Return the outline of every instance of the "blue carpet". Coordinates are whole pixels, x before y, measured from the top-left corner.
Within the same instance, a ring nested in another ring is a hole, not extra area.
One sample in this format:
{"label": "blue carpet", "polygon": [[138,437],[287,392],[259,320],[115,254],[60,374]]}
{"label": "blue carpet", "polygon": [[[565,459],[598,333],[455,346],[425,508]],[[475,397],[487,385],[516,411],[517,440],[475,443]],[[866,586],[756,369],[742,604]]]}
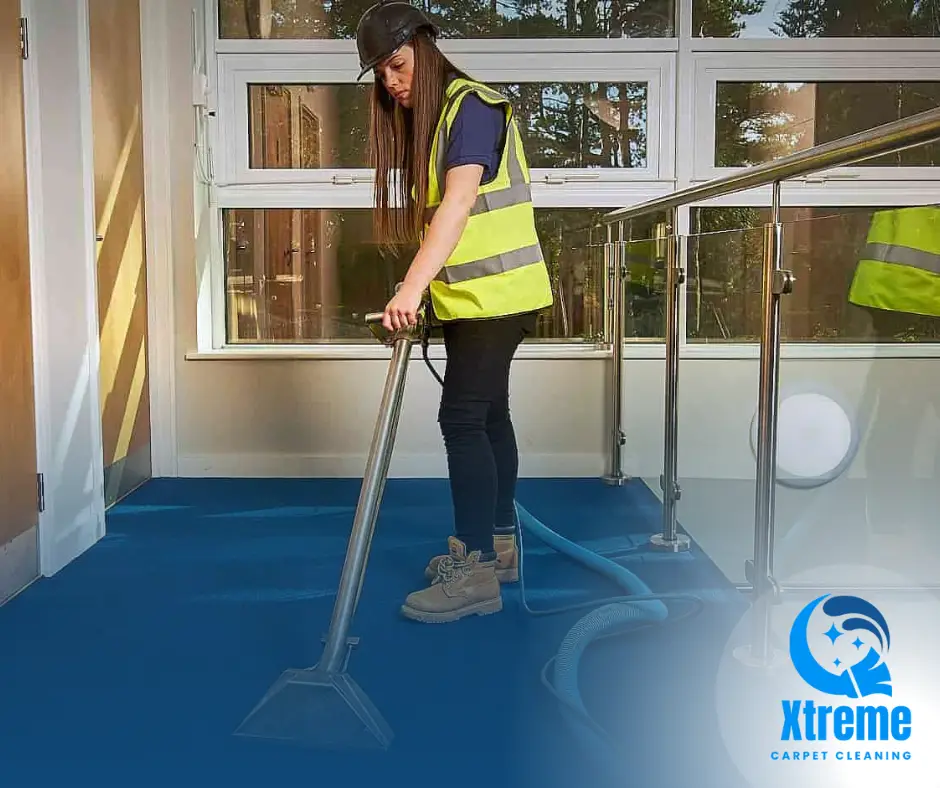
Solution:
{"label": "blue carpet", "polygon": [[[154,480],[109,511],[108,537],[54,578],[40,581],[0,610],[0,782],[3,788],[253,786],[261,788],[403,785],[482,786],[599,786],[590,758],[575,748],[554,700],[540,683],[539,672],[581,613],[532,618],[521,608],[518,586],[504,588],[504,613],[434,627],[402,620],[397,611],[406,594],[422,586],[425,561],[442,549],[451,521],[449,490],[444,480],[389,481],[353,633],[363,638],[349,671],[387,718],[397,737],[388,753],[325,753],[236,738],[231,733],[285,668],[311,666],[321,655],[360,485],[358,480]],[[578,543],[623,562],[656,591],[707,591],[710,598],[700,615],[678,623],[596,644],[584,659],[582,686],[589,709],[622,745],[628,769],[616,782],[646,788],[735,788],[743,783],[721,746],[714,709],[714,678],[721,650],[745,606],[702,551],[666,556],[648,552],[646,538],[659,530],[660,504],[642,483],[611,489],[595,480],[522,480],[517,498],[535,517]],[[618,594],[618,589],[530,538],[526,540],[526,599],[534,609]]]}

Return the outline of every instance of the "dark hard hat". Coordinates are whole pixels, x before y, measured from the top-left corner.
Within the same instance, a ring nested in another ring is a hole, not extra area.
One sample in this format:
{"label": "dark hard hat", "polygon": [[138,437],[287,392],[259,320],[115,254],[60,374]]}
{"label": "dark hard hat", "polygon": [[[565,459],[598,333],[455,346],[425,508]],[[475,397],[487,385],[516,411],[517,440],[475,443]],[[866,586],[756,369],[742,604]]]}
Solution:
{"label": "dark hard hat", "polygon": [[409,41],[421,30],[425,30],[433,37],[438,36],[438,30],[424,13],[407,2],[395,1],[391,2],[380,2],[368,9],[361,18],[357,30],[357,42],[361,70],[359,78]]}

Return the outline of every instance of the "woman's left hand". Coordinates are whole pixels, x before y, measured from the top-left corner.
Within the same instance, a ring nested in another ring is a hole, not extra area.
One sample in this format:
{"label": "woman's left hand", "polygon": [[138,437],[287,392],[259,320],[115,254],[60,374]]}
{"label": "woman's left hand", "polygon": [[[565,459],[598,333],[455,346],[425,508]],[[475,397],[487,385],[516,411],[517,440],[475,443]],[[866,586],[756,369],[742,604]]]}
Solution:
{"label": "woman's left hand", "polygon": [[388,303],[384,311],[382,323],[385,328],[390,331],[397,330],[406,326],[416,325],[418,312],[422,299],[422,292],[402,285],[396,294]]}

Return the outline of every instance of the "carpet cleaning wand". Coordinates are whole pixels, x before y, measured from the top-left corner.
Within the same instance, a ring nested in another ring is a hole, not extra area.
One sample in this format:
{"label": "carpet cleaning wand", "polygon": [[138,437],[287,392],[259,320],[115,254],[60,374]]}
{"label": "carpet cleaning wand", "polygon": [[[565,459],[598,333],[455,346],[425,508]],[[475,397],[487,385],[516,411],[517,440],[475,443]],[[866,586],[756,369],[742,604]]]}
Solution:
{"label": "carpet cleaning wand", "polygon": [[[286,670],[237,730],[235,735],[284,741],[325,749],[387,749],[393,738],[390,726],[346,670],[350,652],[359,639],[349,637],[350,624],[357,608],[399,422],[408,365],[415,342],[421,342],[424,360],[439,384],[444,385],[428,357],[431,310],[426,300],[419,310],[417,324],[389,333],[382,326],[383,313],[371,313],[364,319],[375,337],[393,350],[329,630],[321,660],[314,668]],[[703,601],[700,595],[677,593],[654,594],[636,575],[611,560],[596,554],[553,532],[516,502],[522,607],[532,615],[547,616],[588,608],[595,608],[572,626],[557,653],[542,669],[542,682],[562,704],[574,734],[589,750],[605,761],[621,751],[588,714],[580,694],[578,677],[581,658],[588,646],[597,640],[686,617],[669,615],[665,600],[693,601],[697,613]],[[555,550],[616,583],[625,595],[546,610],[532,610],[525,601],[522,532],[527,531]],[[554,665],[554,678],[547,676]]]}
{"label": "carpet cleaning wand", "polygon": [[387,749],[393,738],[391,728],[368,697],[347,672],[348,656],[359,639],[349,637],[350,626],[360,598],[378,513],[383,495],[399,422],[408,365],[413,345],[420,340],[427,341],[424,325],[426,312],[423,306],[419,311],[417,324],[389,333],[382,324],[383,313],[369,313],[365,319],[374,336],[393,350],[384,388],[331,621],[321,660],[314,668],[286,670],[236,731],[235,735],[284,741],[325,749]]}

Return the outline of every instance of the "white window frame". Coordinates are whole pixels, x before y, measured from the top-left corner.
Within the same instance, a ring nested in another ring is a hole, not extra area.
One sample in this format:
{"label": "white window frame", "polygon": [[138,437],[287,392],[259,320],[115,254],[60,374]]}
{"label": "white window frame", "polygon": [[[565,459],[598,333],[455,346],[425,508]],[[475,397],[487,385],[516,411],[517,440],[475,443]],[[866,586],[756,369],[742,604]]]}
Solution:
{"label": "white window frame", "polygon": [[[266,345],[229,345],[226,341],[222,210],[226,208],[328,208],[336,210],[373,207],[373,174],[372,169],[252,170],[248,166],[248,83],[356,84],[358,65],[354,42],[343,40],[218,40],[215,1],[209,0],[205,31],[209,61],[206,68],[207,106],[212,113],[208,127],[209,155],[214,178],[211,186],[207,262],[199,273],[197,292],[197,350],[187,358],[385,358],[388,352],[373,342]],[[532,170],[534,208],[614,209],[654,199],[675,190],[674,141],[674,106],[677,39],[586,39],[441,41],[441,48],[459,65],[481,81],[531,82],[642,81],[647,83],[647,164],[646,168],[536,168]],[[524,344],[518,355],[523,358],[585,358],[609,355],[609,349],[585,342],[559,340]]]}
{"label": "white window frame", "polygon": [[[901,180],[856,183],[847,178],[827,178],[821,174],[785,181],[781,185],[781,206],[786,207],[848,207],[913,206],[940,203],[940,177],[933,181],[923,180],[912,182]],[[772,200],[772,185],[689,204],[688,208],[709,207],[770,207]]]}
{"label": "white window frame", "polygon": [[[437,45],[444,54],[456,59],[466,54],[515,55],[520,53],[579,54],[642,54],[673,52],[678,50],[680,38],[592,38],[562,37],[533,39],[515,38],[437,39]],[[291,54],[309,55],[322,54],[356,56],[356,44],[352,39],[217,39],[216,29],[210,25],[207,30],[214,44],[214,55],[246,54],[255,56]],[[214,0],[207,0],[211,6]]]}
{"label": "white window frame", "polygon": [[[671,97],[674,93],[674,56],[669,53],[654,55],[585,53],[581,54],[535,53],[496,56],[492,54],[468,53],[458,59],[458,65],[484,82],[560,82],[572,84],[588,82],[642,82],[647,84],[647,166],[638,168],[532,168],[533,183],[656,181],[673,178],[671,150],[674,122]],[[372,170],[364,168],[279,169],[253,169],[249,167],[249,84],[357,84],[358,62],[354,53],[340,54],[281,54],[277,55],[225,54],[218,57],[219,113],[215,167],[219,186],[254,185],[313,184],[345,189],[348,184],[372,182]],[[370,74],[362,82],[371,83]]]}
{"label": "white window frame", "polygon": [[[276,184],[261,188],[254,183],[215,189],[214,207],[243,209],[264,208],[311,209],[318,208],[331,209],[372,208],[375,201],[371,174],[367,182],[355,182],[337,189],[331,184]],[[674,191],[674,185],[670,180],[625,182],[605,184],[601,190],[596,183],[571,182],[567,183],[532,183],[532,200],[536,209],[549,208],[582,208],[589,209],[603,207],[612,210],[625,206],[638,204],[664,196]]]}
{"label": "white window frame", "polygon": [[870,56],[876,53],[912,53],[921,53],[934,58],[940,50],[940,38],[882,38],[878,37],[864,38],[860,37],[846,38],[703,38],[693,37],[688,39],[690,50],[699,53],[757,53],[774,56],[781,53],[797,53],[805,55],[821,54],[866,53]]}
{"label": "white window frame", "polygon": [[[694,84],[694,105],[692,113],[694,128],[694,142],[692,180],[700,182],[724,176],[744,169],[732,167],[722,168],[714,165],[716,128],[715,115],[718,82],[730,81],[746,82],[891,81],[940,81],[940,58],[934,53],[898,51],[891,56],[889,65],[873,65],[873,54],[860,52],[812,52],[791,50],[778,52],[691,53]],[[808,181],[829,182],[849,180],[859,186],[867,182],[897,181],[901,172],[905,181],[940,181],[940,167],[844,167],[809,177]]]}
{"label": "white window frame", "polygon": [[[292,185],[264,190],[260,198],[257,186],[231,187],[219,191],[211,212],[208,255],[211,263],[202,270],[197,291],[197,350],[187,355],[188,359],[239,359],[268,357],[285,358],[386,359],[388,350],[365,338],[362,342],[338,342],[275,344],[227,343],[222,211],[226,208],[289,208],[368,209],[372,207],[372,187],[367,184],[353,184],[334,194],[305,185]],[[598,208],[611,210],[661,197],[673,191],[673,184],[664,182],[613,183],[602,191],[594,185],[570,184],[557,188],[540,184],[533,185],[533,203],[536,210],[558,208],[593,210]],[[609,356],[609,348],[586,341],[557,339],[522,344],[518,352],[519,358],[585,358]],[[443,358],[443,350],[431,348],[431,358]],[[643,340],[655,349],[657,340]]]}
{"label": "white window frame", "polygon": [[[479,79],[494,81],[523,70],[519,64],[535,55],[540,66],[529,80],[512,75],[516,81],[589,81],[572,75],[581,67],[603,70],[601,81],[612,82],[610,68],[623,72],[659,71],[659,91],[649,86],[648,158],[658,166],[649,176],[636,170],[608,174],[631,177],[545,183],[544,174],[575,174],[573,170],[533,171],[533,198],[536,208],[617,208],[640,203],[734,170],[711,168],[714,155],[714,86],[719,78],[764,81],[872,80],[940,80],[940,39],[704,39],[691,36],[691,0],[677,0],[677,37],[633,39],[442,39],[440,48]],[[209,124],[210,160],[215,176],[209,191],[209,231],[200,230],[200,243],[212,249],[199,257],[197,348],[188,358],[227,359],[288,358],[387,359],[387,351],[376,344],[246,345],[226,346],[221,214],[222,208],[369,208],[372,204],[371,170],[299,171],[269,171],[261,178],[243,166],[251,176],[242,184],[233,179],[231,141],[233,88],[224,86],[234,63],[247,73],[274,70],[279,76],[270,82],[323,82],[322,72],[333,72],[332,82],[353,83],[358,72],[355,43],[349,40],[218,39],[217,0],[204,0],[201,31],[206,38],[206,108],[216,114]],[[940,168],[857,168],[862,172],[834,171],[783,184],[783,205],[843,207],[940,203]],[[891,357],[940,358],[940,344],[807,344],[783,345],[781,358],[828,359]],[[689,343],[686,331],[686,285],[680,291],[680,353],[683,358],[758,359],[760,345]],[[576,358],[609,357],[609,348],[563,341],[522,346],[521,358]],[[691,208],[707,205],[770,206],[770,186],[680,208],[677,213],[679,234],[688,234]],[[624,358],[664,358],[663,342],[625,342]],[[279,67],[286,62],[303,78],[284,79]],[[247,94],[243,92],[244,134],[247,155]],[[654,140],[653,123],[658,119],[660,135]],[[440,349],[432,349],[432,358],[440,358]]]}

